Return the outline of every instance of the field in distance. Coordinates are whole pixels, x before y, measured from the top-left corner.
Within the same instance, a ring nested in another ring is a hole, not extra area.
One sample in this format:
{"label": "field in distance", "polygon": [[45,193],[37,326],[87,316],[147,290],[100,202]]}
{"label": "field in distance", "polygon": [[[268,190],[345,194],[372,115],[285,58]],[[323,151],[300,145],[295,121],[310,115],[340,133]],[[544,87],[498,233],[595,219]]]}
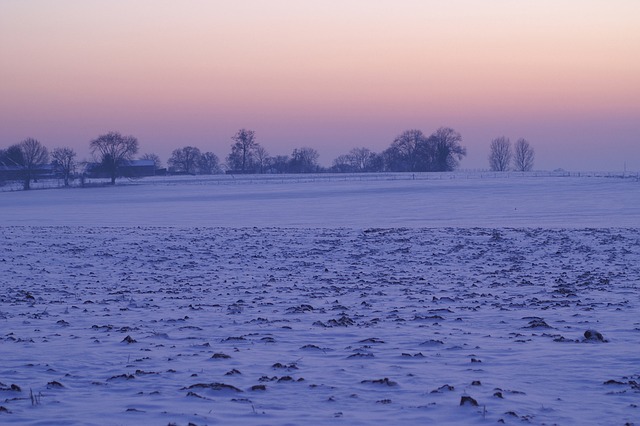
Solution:
{"label": "field in distance", "polygon": [[637,179],[600,176],[571,176],[500,174],[475,174],[455,173],[448,174],[302,175],[273,176],[156,177],[133,181],[124,180],[114,187],[107,186],[82,188],[0,192],[0,209],[3,225],[162,226],[277,227],[477,227],[543,227],[561,228],[637,226],[640,221],[640,184]]}

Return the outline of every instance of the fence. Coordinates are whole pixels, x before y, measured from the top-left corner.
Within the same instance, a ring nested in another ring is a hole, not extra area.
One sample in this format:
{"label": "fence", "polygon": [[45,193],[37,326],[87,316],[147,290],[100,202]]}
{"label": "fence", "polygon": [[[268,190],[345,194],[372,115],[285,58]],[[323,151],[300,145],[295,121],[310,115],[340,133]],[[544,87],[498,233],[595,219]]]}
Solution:
{"label": "fence", "polygon": [[[507,172],[497,172],[478,170],[469,170],[465,171],[421,173],[400,173],[392,172],[370,173],[336,173],[302,174],[225,175],[170,176],[158,176],[132,179],[128,178],[121,178],[117,181],[117,185],[159,185],[176,184],[199,185],[223,185],[287,183],[339,182],[344,181],[374,181],[478,179],[547,178],[610,178],[640,180],[640,173],[618,172],[579,172],[557,171]],[[57,178],[41,179],[31,185],[34,190],[64,187],[64,180]],[[70,183],[72,187],[84,187],[107,186],[109,179],[85,178],[84,180],[76,179]],[[22,190],[23,186],[22,181],[4,180],[0,177],[0,192],[6,192]]]}

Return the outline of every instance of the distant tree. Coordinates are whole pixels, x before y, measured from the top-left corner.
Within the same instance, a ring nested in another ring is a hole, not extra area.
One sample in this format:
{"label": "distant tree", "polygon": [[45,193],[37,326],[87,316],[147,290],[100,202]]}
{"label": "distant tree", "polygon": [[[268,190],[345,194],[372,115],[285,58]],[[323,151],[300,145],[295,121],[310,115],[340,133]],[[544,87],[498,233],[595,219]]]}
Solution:
{"label": "distant tree", "polygon": [[185,146],[185,147],[174,150],[168,162],[169,167],[173,169],[174,172],[188,174],[196,174],[201,158],[201,153],[198,148],[190,146]]}
{"label": "distant tree", "polygon": [[507,171],[512,158],[511,143],[509,138],[503,136],[493,139],[490,145],[489,163],[491,171]]}
{"label": "distant tree", "polygon": [[462,140],[461,134],[450,128],[441,127],[427,138],[422,131],[414,129],[405,131],[395,139],[389,148],[382,153],[386,170],[405,172],[438,172],[451,171],[458,167],[459,162],[466,154],[466,149],[459,144]]}
{"label": "distant tree", "polygon": [[353,164],[353,160],[351,156],[347,154],[343,154],[335,158],[333,162],[331,170],[338,173],[351,173],[355,171]]}
{"label": "distant tree", "polygon": [[154,168],[156,171],[162,168],[162,163],[160,158],[157,154],[153,153],[146,153],[139,158],[142,160],[153,161],[154,164]]}
{"label": "distant tree", "polygon": [[408,171],[406,162],[400,152],[398,148],[392,144],[391,146],[384,150],[381,154],[384,164],[384,170],[391,172],[399,172]]}
{"label": "distant tree", "polygon": [[200,156],[199,165],[199,169],[201,174],[206,174],[208,175],[220,173],[221,170],[218,157],[214,153],[210,152],[205,152]]}
{"label": "distant tree", "polygon": [[261,174],[265,173],[268,167],[270,162],[270,158],[268,153],[266,149],[257,143],[254,152],[254,160],[256,171]]}
{"label": "distant tree", "polygon": [[257,147],[257,143],[255,139],[255,133],[256,132],[242,128],[231,138],[234,142],[231,148],[231,152],[227,158],[227,162],[230,169],[241,173],[248,173],[253,171],[255,150]]}
{"label": "distant tree", "polygon": [[35,171],[40,167],[48,163],[49,159],[48,149],[35,139],[31,138],[27,138],[19,144],[22,152],[22,166],[24,181],[24,190],[29,190],[31,181],[35,176]]}
{"label": "distant tree", "polygon": [[62,175],[64,180],[64,185],[65,187],[69,186],[69,181],[75,171],[76,165],[75,156],[76,158],[76,152],[72,148],[66,147],[59,148],[55,148],[52,152],[53,165],[56,171]]}
{"label": "distant tree", "polygon": [[376,171],[377,165],[376,163],[377,159],[377,155],[373,152],[367,148],[362,147],[360,148],[355,148],[350,151],[348,155],[350,157],[352,166],[356,172],[367,172]]}
{"label": "distant tree", "polygon": [[348,172],[371,172],[382,171],[384,167],[384,162],[382,156],[373,152],[367,148],[354,148],[347,154],[341,155],[334,160],[332,168],[333,171],[341,173]]}
{"label": "distant tree", "polygon": [[420,154],[424,149],[427,139],[421,130],[411,129],[404,132],[395,138],[390,147],[384,153],[385,161],[389,170],[394,171],[405,171],[409,172],[422,171],[421,163],[426,162],[420,158]]}
{"label": "distant tree", "polygon": [[292,153],[289,165],[290,172],[295,173],[311,173],[320,171],[317,162],[319,155],[315,149],[307,147],[302,148],[296,149]]}
{"label": "distant tree", "polygon": [[533,149],[528,141],[524,138],[520,138],[515,144],[514,155],[514,169],[518,171],[530,171],[533,169],[534,159],[535,154]]}
{"label": "distant tree", "polygon": [[350,150],[348,155],[351,161],[352,166],[356,172],[363,172],[367,170],[370,157],[373,153],[367,148],[361,147],[363,148],[354,148]]}
{"label": "distant tree", "polygon": [[138,152],[138,140],[132,136],[123,136],[117,132],[109,132],[98,137],[90,142],[90,149],[95,158],[101,165],[104,171],[108,173],[110,177],[113,186],[119,173],[120,168],[132,160],[134,155]]}
{"label": "distant tree", "polygon": [[462,138],[461,134],[451,128],[441,127],[434,132],[428,139],[428,146],[432,153],[433,159],[431,170],[427,171],[445,172],[455,170],[458,166],[460,161],[466,154],[466,148],[460,145]]}
{"label": "distant tree", "polygon": [[373,153],[373,154],[370,160],[370,167],[369,172],[381,172],[385,170],[385,164],[383,155],[380,153]]}
{"label": "distant tree", "polygon": [[282,174],[289,173],[289,168],[290,160],[289,156],[285,155],[277,155],[279,156],[272,157],[270,163],[270,169],[275,173]]}

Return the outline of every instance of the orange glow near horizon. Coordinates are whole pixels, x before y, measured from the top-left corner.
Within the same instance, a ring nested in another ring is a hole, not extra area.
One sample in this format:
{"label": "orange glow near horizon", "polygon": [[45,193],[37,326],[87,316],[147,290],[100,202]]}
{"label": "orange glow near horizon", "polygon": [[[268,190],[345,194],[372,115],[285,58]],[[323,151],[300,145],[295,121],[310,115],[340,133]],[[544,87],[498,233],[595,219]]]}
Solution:
{"label": "orange glow near horizon", "polygon": [[[275,153],[296,147],[288,129],[309,131],[306,144],[335,156],[344,151],[345,140],[329,142],[321,135],[342,134],[359,146],[372,139],[377,150],[391,142],[375,138],[397,133],[410,122],[428,132],[441,125],[486,131],[466,136],[482,152],[489,141],[479,139],[497,136],[512,128],[512,122],[523,123],[522,132],[549,122],[579,122],[581,118],[591,127],[598,118],[607,126],[608,119],[640,122],[640,3],[632,0],[515,2],[507,0],[474,1],[348,0],[340,2],[279,0],[183,1],[90,2],[77,0],[19,2],[12,0],[0,4],[0,147],[17,142],[13,139],[37,134],[62,144],[65,126],[79,126],[73,120],[82,119],[80,126],[93,133],[122,126],[154,137],[147,150],[166,153],[175,148],[175,136],[163,139],[163,135],[189,134],[188,141],[206,141],[229,135],[212,148],[222,158],[227,152],[229,137],[237,127],[261,126],[263,134],[274,139],[263,144]],[[624,122],[627,147],[633,137],[640,144],[640,128]],[[484,153],[469,166],[483,167]],[[640,154],[639,148],[632,148],[627,157]]]}

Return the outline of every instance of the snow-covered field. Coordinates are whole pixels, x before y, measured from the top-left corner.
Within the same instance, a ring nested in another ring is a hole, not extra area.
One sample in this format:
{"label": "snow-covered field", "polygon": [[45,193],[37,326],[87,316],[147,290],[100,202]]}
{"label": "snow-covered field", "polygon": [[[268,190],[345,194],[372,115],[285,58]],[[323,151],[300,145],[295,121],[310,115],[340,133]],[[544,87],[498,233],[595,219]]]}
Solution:
{"label": "snow-covered field", "polygon": [[[5,424],[371,424],[611,424],[640,423],[640,188],[634,180],[595,178],[520,178],[495,179],[267,181],[259,180],[220,184],[205,179],[147,180],[116,187],[0,193],[0,289],[0,423]],[[586,330],[597,330],[605,341],[584,338]],[[470,396],[476,404],[459,405]]]}
{"label": "snow-covered field", "polygon": [[636,227],[640,222],[640,182],[635,178],[573,177],[534,177],[491,174],[488,178],[477,174],[426,174],[404,174],[340,175],[287,175],[148,178],[115,186],[67,189],[54,189],[0,193],[0,216],[3,225],[175,226],[364,228],[369,227],[554,227]]}

